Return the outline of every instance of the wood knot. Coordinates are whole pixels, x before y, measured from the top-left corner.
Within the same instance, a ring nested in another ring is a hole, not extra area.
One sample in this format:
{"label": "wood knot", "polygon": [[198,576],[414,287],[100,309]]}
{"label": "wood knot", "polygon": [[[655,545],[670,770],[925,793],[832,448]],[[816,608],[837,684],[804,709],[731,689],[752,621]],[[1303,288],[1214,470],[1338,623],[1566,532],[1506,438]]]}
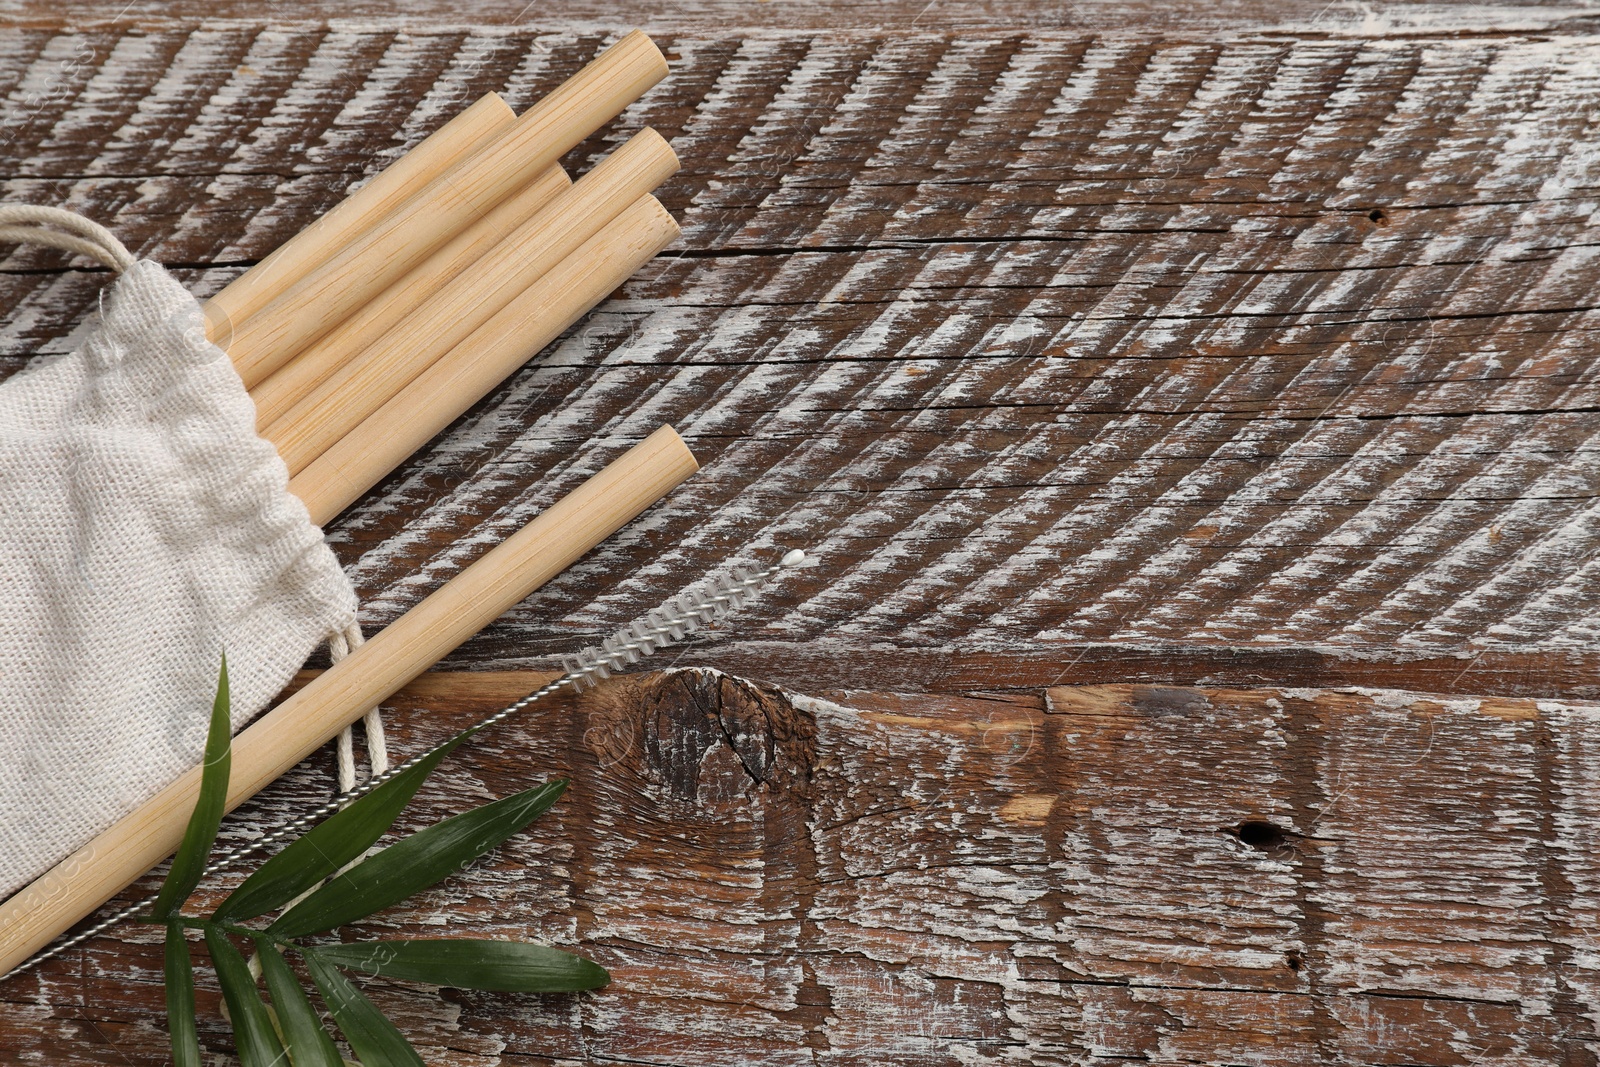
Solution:
{"label": "wood knot", "polygon": [[809,797],[816,746],[815,718],[794,706],[780,690],[708,669],[695,668],[616,679],[597,692],[585,744],[608,768],[630,767],[672,799],[704,807],[745,800],[751,792],[774,791]]}

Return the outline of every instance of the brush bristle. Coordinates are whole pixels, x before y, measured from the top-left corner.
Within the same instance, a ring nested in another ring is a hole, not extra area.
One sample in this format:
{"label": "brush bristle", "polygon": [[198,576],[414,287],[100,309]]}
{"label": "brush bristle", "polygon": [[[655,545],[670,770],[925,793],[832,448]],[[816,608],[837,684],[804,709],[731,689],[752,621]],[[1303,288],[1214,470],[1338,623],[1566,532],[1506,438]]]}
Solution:
{"label": "brush bristle", "polygon": [[600,645],[587,648],[563,659],[563,669],[575,688],[580,690],[609,678],[613,673],[664,647],[681,641],[749,602],[779,570],[806,560],[805,554],[797,550],[787,553],[777,565],[755,572],[739,566],[699,587],[680,594],[606,638]]}

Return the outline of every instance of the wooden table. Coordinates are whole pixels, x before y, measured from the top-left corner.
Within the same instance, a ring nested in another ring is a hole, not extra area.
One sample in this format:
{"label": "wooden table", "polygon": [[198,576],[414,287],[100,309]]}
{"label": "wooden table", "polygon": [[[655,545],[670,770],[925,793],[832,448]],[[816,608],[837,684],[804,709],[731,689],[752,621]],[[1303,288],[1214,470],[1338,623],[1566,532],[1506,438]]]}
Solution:
{"label": "wooden table", "polygon": [[[411,751],[532,688],[557,659],[710,572],[803,545],[818,558],[755,608],[640,674],[508,724],[455,761],[404,822],[414,827],[552,773],[575,777],[568,800],[480,867],[367,930],[534,936],[577,947],[613,969],[611,988],[586,996],[495,995],[369,982],[431,1062],[455,1064],[1590,1064],[1600,1051],[1600,580],[1600,254],[1600,26],[1584,7],[1461,5],[928,3],[452,5],[427,1],[10,3],[0,33],[4,197],[83,210],[209,295],[486,89],[523,108],[577,68],[617,29],[642,23],[672,56],[673,76],[566,161],[581,170],[644,123],[670,137],[685,165],[661,197],[684,224],[684,240],[329,528],[377,628],[662,421],[678,425],[706,466],[683,490],[401,695],[390,716],[397,749]],[[159,947],[128,928],[0,987],[0,1061],[75,1065],[164,1063]],[[0,263],[0,374],[70,346],[108,278],[51,252],[20,251]],[[326,752],[247,809],[225,836],[240,841],[331,789]],[[219,1057],[231,1048],[209,973],[201,972],[203,1039]]]}

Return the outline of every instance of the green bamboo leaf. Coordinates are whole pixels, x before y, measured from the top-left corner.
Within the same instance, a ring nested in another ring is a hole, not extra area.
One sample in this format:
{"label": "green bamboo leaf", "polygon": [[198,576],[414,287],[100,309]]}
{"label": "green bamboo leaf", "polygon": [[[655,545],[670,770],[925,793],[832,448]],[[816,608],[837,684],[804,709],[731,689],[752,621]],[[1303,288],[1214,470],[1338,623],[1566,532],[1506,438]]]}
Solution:
{"label": "green bamboo leaf", "polygon": [[237,921],[258,916],[280,907],[360,855],[387,831],[440,760],[475,731],[476,727],[455,736],[428,754],[421,763],[381,785],[318,825],[268,860],[222,903],[212,917],[217,921]]}
{"label": "green bamboo leaf", "polygon": [[349,943],[302,948],[302,952],[321,961],[369,974],[459,988],[512,992],[566,992],[599,988],[609,983],[609,974],[594,962],[549,946],[511,941],[464,939],[420,939]]}
{"label": "green bamboo leaf", "polygon": [[294,1067],[342,1067],[343,1060],[332,1040],[323,1028],[319,1016],[296,977],[276,947],[265,940],[258,940],[256,944],[264,975],[282,1030],[284,1042]]}
{"label": "green bamboo leaf", "polygon": [[279,917],[267,930],[280,938],[292,938],[325,931],[372,914],[440,881],[529,825],[549,808],[565,789],[567,782],[559,779],[453,817],[396,842],[344,872]]}
{"label": "green bamboo leaf", "polygon": [[357,1058],[367,1067],[425,1067],[424,1062],[394,1025],[336,968],[306,954],[307,966],[317,987]]}
{"label": "green bamboo leaf", "polygon": [[201,1067],[202,1057],[197,1034],[194,985],[191,959],[183,927],[176,923],[169,923],[166,929],[164,970],[169,1031],[174,1067]]}
{"label": "green bamboo leaf", "polygon": [[243,956],[219,929],[206,929],[205,938],[232,1021],[238,1051],[243,1067],[282,1067],[285,1062],[285,1050],[274,1029],[266,1005],[261,998]]}
{"label": "green bamboo leaf", "polygon": [[180,847],[153,907],[153,915],[159,920],[173,916],[199,883],[225,810],[231,762],[231,733],[229,684],[225,654],[222,659],[208,732],[199,794]]}

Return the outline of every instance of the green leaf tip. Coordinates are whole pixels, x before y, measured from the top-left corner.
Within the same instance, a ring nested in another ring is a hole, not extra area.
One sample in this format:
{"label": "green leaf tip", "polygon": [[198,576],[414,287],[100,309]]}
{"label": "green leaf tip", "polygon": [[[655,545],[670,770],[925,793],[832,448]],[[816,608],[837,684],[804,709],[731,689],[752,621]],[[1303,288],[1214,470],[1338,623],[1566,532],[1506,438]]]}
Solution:
{"label": "green leaf tip", "polygon": [[180,846],[152,909],[154,918],[163,920],[173,916],[199,883],[225,811],[231,766],[231,705],[226,658],[223,654],[208,730],[197,800]]}
{"label": "green leaf tip", "polygon": [[601,988],[610,982],[608,971],[588,959],[545,945],[513,941],[466,939],[419,939],[375,941],[308,947],[302,951],[322,961],[364,973],[457,988],[509,992],[571,992]]}
{"label": "green leaf tip", "polygon": [[220,905],[212,917],[217,921],[236,921],[255,917],[281,907],[361,855],[388,830],[439,762],[472,733],[466,730],[434,749],[420,762],[334,814],[270,858]]}
{"label": "green leaf tip", "polygon": [[284,939],[327,931],[362,918],[404,900],[446,878],[532,823],[551,807],[565,789],[566,781],[556,780],[447,819],[400,840],[348,869],[287,911],[268,927],[270,934]]}

